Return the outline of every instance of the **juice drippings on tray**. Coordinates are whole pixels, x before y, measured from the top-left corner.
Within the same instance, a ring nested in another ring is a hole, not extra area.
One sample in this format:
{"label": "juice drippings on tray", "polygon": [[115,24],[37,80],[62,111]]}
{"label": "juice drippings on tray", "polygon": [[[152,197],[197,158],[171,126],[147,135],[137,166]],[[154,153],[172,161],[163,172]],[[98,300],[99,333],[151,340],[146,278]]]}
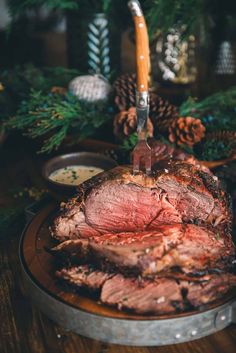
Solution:
{"label": "juice drippings on tray", "polygon": [[55,170],[54,172],[50,174],[49,179],[56,182],[63,184],[72,185],[78,185],[83,182],[97,174],[103,171],[103,169],[97,167],[91,166],[71,165],[73,166],[69,166]]}

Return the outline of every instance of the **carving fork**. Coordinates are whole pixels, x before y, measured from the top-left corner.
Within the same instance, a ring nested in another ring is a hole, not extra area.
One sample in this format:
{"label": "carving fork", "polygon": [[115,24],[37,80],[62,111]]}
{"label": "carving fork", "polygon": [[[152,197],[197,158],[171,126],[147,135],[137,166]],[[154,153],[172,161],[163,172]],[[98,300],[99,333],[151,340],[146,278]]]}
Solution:
{"label": "carving fork", "polygon": [[148,81],[148,77],[150,64],[149,53],[149,45],[147,29],[146,23],[138,0],[132,0],[127,3],[130,9],[133,17],[135,26],[136,46],[136,61],[137,79],[136,100],[137,126],[138,142],[133,151],[133,173],[138,173],[140,170],[141,158],[144,162],[146,174],[151,174],[151,149],[147,142],[147,121],[149,113],[149,104]]}

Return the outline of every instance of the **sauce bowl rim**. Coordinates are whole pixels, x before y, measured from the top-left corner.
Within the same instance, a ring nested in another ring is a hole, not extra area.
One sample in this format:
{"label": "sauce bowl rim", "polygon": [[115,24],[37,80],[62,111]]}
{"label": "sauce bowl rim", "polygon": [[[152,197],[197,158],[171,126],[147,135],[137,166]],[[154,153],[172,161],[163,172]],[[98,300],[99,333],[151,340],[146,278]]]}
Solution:
{"label": "sauce bowl rim", "polygon": [[[84,152],[74,152],[66,154],[62,154],[51,158],[45,162],[42,168],[42,175],[45,180],[50,183],[54,185],[62,188],[73,189],[77,188],[81,183],[77,185],[67,184],[54,181],[48,177],[54,171],[63,167],[56,168],[52,171],[49,171],[50,167],[50,165],[57,161],[59,162],[64,160],[64,161],[68,159],[68,161],[73,158],[75,157],[86,156],[101,159],[104,161],[105,160],[114,164],[112,168],[113,168],[119,164],[113,159],[112,158],[101,153],[82,151]],[[85,166],[87,165],[81,164],[73,164],[74,167],[76,165],[81,165]],[[91,164],[90,166],[98,167]],[[68,163],[68,166],[72,164]]]}

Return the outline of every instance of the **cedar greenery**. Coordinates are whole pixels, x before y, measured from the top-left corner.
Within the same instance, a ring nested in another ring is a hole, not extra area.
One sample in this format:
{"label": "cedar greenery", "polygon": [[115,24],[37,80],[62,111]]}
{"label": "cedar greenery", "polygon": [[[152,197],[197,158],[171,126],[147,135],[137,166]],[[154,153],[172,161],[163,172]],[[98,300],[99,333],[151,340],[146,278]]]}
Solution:
{"label": "cedar greenery", "polygon": [[[97,104],[87,104],[80,101],[69,93],[65,94],[51,93],[51,87],[56,86],[66,87],[71,79],[80,73],[76,70],[60,68],[37,68],[32,65],[23,66],[18,66],[11,70],[1,70],[0,75],[0,128],[8,129],[9,132],[14,129],[20,130],[26,135],[32,138],[39,138],[44,141],[41,152],[49,152],[59,147],[65,138],[74,134],[77,139],[93,135],[100,126],[113,118],[113,107],[110,102]],[[216,93],[200,101],[190,98],[180,106],[180,116],[192,116],[201,119],[208,132],[236,131],[236,86],[226,91]],[[229,156],[231,149],[235,148],[225,135],[221,139],[218,135],[216,139],[210,141],[201,141],[201,149],[195,148],[186,152],[195,154],[198,158],[206,160],[216,160]],[[122,147],[124,153],[131,152],[137,141],[137,135],[133,134],[124,141]],[[161,134],[157,139],[164,139]]]}
{"label": "cedar greenery", "polygon": [[218,160],[226,158],[231,156],[236,155],[236,132],[230,131],[217,131],[212,133],[207,134],[203,140],[198,144],[194,145],[194,153],[198,159],[210,161],[213,160]]}
{"label": "cedar greenery", "polygon": [[99,127],[109,119],[110,119],[110,114],[107,110],[107,106],[103,104],[88,104],[80,102],[78,98],[68,93],[64,96],[59,94],[45,93],[41,91],[32,90],[27,100],[22,101],[18,110],[17,111],[15,116],[5,122],[6,129],[15,129],[22,130],[24,134],[34,139],[40,137],[44,138],[44,142],[40,152],[44,152],[48,153],[55,149],[57,149],[68,134],[75,134],[81,139],[92,135],[98,127]]}
{"label": "cedar greenery", "polygon": [[221,130],[236,131],[236,85],[226,91],[216,93],[200,101],[190,98],[186,101],[180,106],[180,116],[192,116],[196,118],[200,118],[205,126],[207,130],[207,132],[211,132]]}
{"label": "cedar greenery", "polygon": [[3,70],[0,76],[3,89],[0,93],[0,119],[4,123],[0,125],[9,131],[15,129],[20,130],[26,135],[34,139],[39,137],[45,141],[40,152],[49,152],[59,147],[62,142],[68,135],[76,134],[78,138],[84,138],[92,135],[99,126],[112,117],[108,111],[109,107],[108,103],[88,104],[81,102],[75,97],[68,93],[66,95],[54,94],[50,93],[52,86],[57,86],[66,87],[72,78],[79,75],[79,71],[74,69],[68,69],[60,67],[54,68],[38,68],[30,64],[23,66],[17,66],[11,70]]}
{"label": "cedar greenery", "polygon": [[221,34],[224,30],[223,26],[227,23],[231,23],[232,28],[234,29],[236,9],[235,2],[231,0],[213,0],[143,0],[144,7],[148,24],[149,31],[151,36],[155,37],[158,29],[165,32],[172,27],[180,26],[184,26],[185,30],[184,35],[186,36],[195,33],[200,30],[202,39],[205,39],[205,44],[207,44],[206,39],[215,26],[219,28]]}
{"label": "cedar greenery", "polygon": [[72,79],[82,73],[75,69],[69,69],[61,67],[49,68],[38,68],[31,64],[27,64],[23,66],[19,64],[12,69],[5,69],[0,71],[0,81],[3,87],[3,91],[0,91],[0,117],[3,113],[4,107],[4,102],[10,102],[7,108],[15,112],[15,108],[23,99],[27,99],[31,89],[47,92],[54,86],[59,86],[66,87],[70,81]]}
{"label": "cedar greenery", "polygon": [[161,30],[165,32],[172,27],[177,25],[183,25],[186,27],[188,34],[194,32],[196,24],[199,21],[200,15],[204,13],[205,1],[203,0],[146,0],[145,4],[147,7],[147,20],[150,34],[153,36],[157,33],[157,30]]}
{"label": "cedar greenery", "polygon": [[127,137],[127,138],[123,140],[122,145],[122,149],[126,152],[131,152],[137,143],[138,142],[138,138],[137,133],[132,133],[132,134]]}
{"label": "cedar greenery", "polygon": [[197,157],[201,160],[211,161],[216,160],[220,160],[229,157],[231,154],[233,149],[235,149],[235,144],[233,141],[229,142],[222,141],[211,139],[213,140],[206,141],[203,146],[200,154],[197,153]]}

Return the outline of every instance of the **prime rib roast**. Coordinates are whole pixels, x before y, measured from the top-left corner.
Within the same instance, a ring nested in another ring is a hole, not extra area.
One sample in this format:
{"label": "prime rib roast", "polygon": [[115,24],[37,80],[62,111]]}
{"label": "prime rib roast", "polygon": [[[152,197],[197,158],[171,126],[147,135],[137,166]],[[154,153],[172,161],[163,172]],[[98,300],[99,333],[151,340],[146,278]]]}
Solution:
{"label": "prime rib roast", "polygon": [[63,205],[51,229],[52,236],[59,243],[49,251],[57,258],[60,268],[56,273],[58,278],[79,290],[83,288],[90,292],[96,292],[101,302],[122,309],[130,310],[139,314],[156,314],[173,313],[199,307],[220,297],[236,284],[236,277],[233,272],[235,260],[235,250],[231,235],[232,218],[230,200],[217,179],[209,170],[203,169],[194,161],[164,161],[155,165],[151,176],[146,176],[143,172],[133,175],[131,166],[120,166],[100,174],[80,185],[76,196]]}
{"label": "prime rib roast", "polygon": [[126,277],[120,273],[104,272],[89,265],[82,265],[66,269],[62,269],[56,273],[57,277],[68,283],[73,287],[78,288],[83,287],[92,292],[98,291],[102,302],[109,305],[115,306],[119,309],[126,309],[141,314],[162,314],[178,312],[195,308],[212,301],[220,297],[229,290],[231,286],[236,284],[235,276],[229,273],[204,275],[198,278],[186,277],[177,274],[173,275],[160,276],[156,276],[152,278],[132,277]]}
{"label": "prime rib roast", "polygon": [[96,262],[100,268],[112,269],[116,268],[118,272],[135,274],[145,276],[155,275],[159,273],[169,271],[175,268],[179,268],[184,273],[197,273],[208,270],[215,271],[231,267],[234,256],[234,249],[228,235],[223,234],[218,237],[212,230],[191,224],[166,224],[158,226],[153,230],[138,232],[108,233],[103,235],[85,238],[66,240],[51,250],[55,255],[58,254],[64,262],[71,264],[80,264],[82,260],[87,263]]}

